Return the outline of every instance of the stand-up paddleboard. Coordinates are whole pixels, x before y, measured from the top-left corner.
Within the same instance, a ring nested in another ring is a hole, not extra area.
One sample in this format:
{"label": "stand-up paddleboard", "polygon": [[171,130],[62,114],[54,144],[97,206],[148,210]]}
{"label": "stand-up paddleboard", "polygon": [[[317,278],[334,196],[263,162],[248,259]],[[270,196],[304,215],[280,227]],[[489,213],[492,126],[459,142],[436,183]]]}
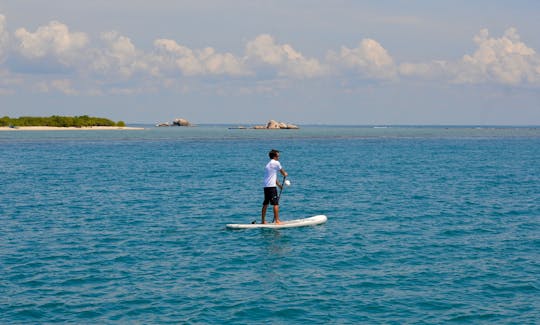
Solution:
{"label": "stand-up paddleboard", "polygon": [[327,221],[327,217],[324,215],[317,215],[312,217],[300,219],[291,220],[287,221],[283,221],[279,224],[272,223],[262,224],[228,224],[225,226],[229,229],[240,229],[263,228],[267,228],[276,229],[297,227],[310,226],[322,224]]}

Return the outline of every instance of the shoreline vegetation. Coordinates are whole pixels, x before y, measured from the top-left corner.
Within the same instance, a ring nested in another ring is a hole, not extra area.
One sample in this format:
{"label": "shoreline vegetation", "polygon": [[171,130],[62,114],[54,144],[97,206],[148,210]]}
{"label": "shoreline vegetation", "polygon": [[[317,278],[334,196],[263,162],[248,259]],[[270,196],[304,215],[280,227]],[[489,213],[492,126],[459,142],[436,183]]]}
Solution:
{"label": "shoreline vegetation", "polygon": [[7,116],[0,118],[0,130],[54,130],[99,130],[122,129],[144,129],[140,128],[127,127],[124,121],[115,122],[109,119],[98,117],[92,117],[87,115],[77,116],[60,116],[54,115],[49,117],[44,117],[24,116],[16,118],[11,118]]}

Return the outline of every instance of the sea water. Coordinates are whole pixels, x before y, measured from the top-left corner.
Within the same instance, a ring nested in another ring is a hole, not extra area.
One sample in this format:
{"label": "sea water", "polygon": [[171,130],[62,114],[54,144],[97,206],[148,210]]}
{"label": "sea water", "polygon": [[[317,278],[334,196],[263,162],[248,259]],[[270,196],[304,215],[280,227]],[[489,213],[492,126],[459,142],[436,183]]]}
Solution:
{"label": "sea water", "polygon": [[[142,131],[0,131],[0,323],[62,323],[309,324],[403,324],[434,323],[539,324],[540,318],[540,128],[404,127],[387,128],[307,126],[297,130],[230,130],[225,126],[202,126],[191,128],[148,128]],[[283,189],[280,219],[289,220],[325,213],[329,222],[320,226],[279,230],[257,229],[237,231],[226,230],[226,223],[247,223],[260,219],[263,169],[270,148],[281,150],[281,163],[289,174],[292,185]]]}

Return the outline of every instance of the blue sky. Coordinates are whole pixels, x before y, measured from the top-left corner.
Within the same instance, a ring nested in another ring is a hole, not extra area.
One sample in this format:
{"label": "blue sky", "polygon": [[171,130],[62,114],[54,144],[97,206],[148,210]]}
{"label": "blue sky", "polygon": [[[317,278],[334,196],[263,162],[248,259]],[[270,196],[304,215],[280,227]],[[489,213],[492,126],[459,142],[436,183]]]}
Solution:
{"label": "blue sky", "polygon": [[32,0],[16,1],[0,0],[0,115],[97,115],[133,123],[157,123],[180,117],[196,123],[263,123],[270,119],[300,124],[407,124],[480,125],[540,125],[540,40],[540,1],[337,1],[204,1],[130,0],[104,1]]}

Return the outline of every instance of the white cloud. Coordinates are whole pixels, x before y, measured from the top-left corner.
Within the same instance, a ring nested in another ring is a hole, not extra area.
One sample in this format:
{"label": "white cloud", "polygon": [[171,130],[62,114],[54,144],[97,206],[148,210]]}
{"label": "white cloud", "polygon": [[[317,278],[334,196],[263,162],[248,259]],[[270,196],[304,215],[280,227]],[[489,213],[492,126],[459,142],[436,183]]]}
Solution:
{"label": "white cloud", "polygon": [[273,36],[266,34],[257,36],[255,40],[249,42],[246,47],[246,51],[248,56],[254,59],[270,65],[280,65],[284,63],[288,58],[286,54],[292,52],[289,45],[280,46],[276,45]]}
{"label": "white cloud", "polygon": [[113,58],[119,63],[124,64],[128,64],[134,61],[137,55],[136,48],[128,37],[118,34],[120,33],[113,31],[102,33],[101,38],[107,45],[106,52],[109,56]]}
{"label": "white cloud", "polygon": [[70,32],[67,26],[57,21],[51,21],[48,25],[39,27],[34,33],[30,32],[23,28],[17,29],[15,35],[17,41],[16,48],[21,55],[29,60],[50,57],[57,59],[62,64],[68,66],[73,65],[76,60],[80,57],[88,43],[88,38],[85,33],[75,32]]}
{"label": "white cloud", "polygon": [[483,28],[474,38],[477,48],[473,54],[464,55],[461,60],[451,61],[434,61],[426,63],[400,63],[399,70],[401,75],[426,79],[440,79],[457,83],[473,84],[482,83],[495,83],[509,85],[517,85],[525,83],[534,84],[540,82],[540,56],[531,48],[521,41],[516,29],[510,27],[501,38],[490,38],[488,30]]}
{"label": "white cloud", "polygon": [[180,70],[182,74],[187,76],[204,75],[218,75],[241,76],[252,74],[244,63],[244,60],[236,57],[230,53],[217,53],[212,47],[207,47],[201,50],[194,50],[178,44],[176,41],[167,39],[158,39],[153,43],[158,53],[151,59],[160,65],[163,71],[172,70]]}
{"label": "white cloud", "polygon": [[4,60],[8,50],[9,34],[6,27],[6,20],[4,15],[0,15],[0,63]]}
{"label": "white cloud", "polygon": [[[227,52],[219,52],[211,47],[192,49],[171,39],[156,39],[152,51],[139,50],[130,38],[114,31],[104,32],[97,41],[91,43],[86,33],[72,31],[63,23],[54,20],[32,32],[20,27],[12,35],[7,29],[5,16],[0,15],[0,71],[4,80],[17,80],[17,85],[32,84],[43,81],[36,89],[49,91],[54,90],[72,95],[91,92],[95,94],[111,90],[113,83],[119,93],[129,93],[132,88],[137,94],[145,91],[156,92],[162,87],[183,90],[204,87],[204,79],[215,76],[239,78],[237,86],[242,90],[245,85],[240,77],[249,76],[250,87],[253,81],[261,83],[282,80],[291,84],[298,79],[319,78],[331,75],[346,78],[351,76],[377,80],[396,80],[403,77],[459,83],[495,83],[515,86],[523,84],[540,84],[540,56],[531,48],[521,41],[516,29],[510,28],[499,38],[490,37],[487,29],[482,29],[474,39],[476,50],[456,60],[436,60],[415,63],[407,62],[397,63],[384,47],[374,39],[363,39],[354,49],[343,46],[337,51],[328,51],[324,61],[308,57],[289,44],[280,44],[270,34],[261,34],[246,43],[243,54],[237,55]],[[51,82],[49,75],[35,72],[49,72],[70,74],[63,77],[56,76]],[[190,84],[185,82],[184,77],[199,77],[199,81]],[[0,82],[5,94],[12,83]],[[78,86],[79,91],[74,90],[72,83]],[[265,91],[271,88],[265,84]]]}
{"label": "white cloud", "polygon": [[263,34],[256,37],[246,45],[246,54],[249,60],[254,63],[272,66],[278,70],[278,75],[287,77],[300,78],[311,78],[321,76],[326,74],[328,69],[321,64],[318,60],[305,58],[302,54],[296,51],[293,47],[288,44],[281,45],[277,44],[272,36],[267,34]]}
{"label": "white cloud", "polygon": [[330,50],[327,56],[328,60],[333,63],[338,67],[355,70],[362,75],[368,78],[383,79],[395,79],[397,76],[397,70],[393,59],[383,47],[376,41],[372,39],[363,39],[357,48],[350,49],[346,47],[342,47],[340,52],[338,53],[331,51]]}
{"label": "white cloud", "polygon": [[102,76],[129,78],[137,71],[144,71],[148,69],[146,62],[139,57],[143,54],[136,49],[130,39],[114,31],[102,33],[100,38],[102,46],[97,48],[90,47],[89,37],[84,33],[71,32],[67,26],[57,21],[52,21],[47,25],[39,27],[34,34],[21,27],[14,33],[17,39],[16,50],[23,58],[32,62],[34,69],[47,71],[56,69],[55,62],[59,63],[64,67],[68,67],[78,72],[83,77],[90,75],[95,77]]}
{"label": "white cloud", "polygon": [[100,38],[104,44],[104,48],[94,49],[90,52],[88,67],[90,71],[109,76],[119,76],[123,78],[129,78],[138,71],[145,71],[148,67],[142,59],[142,52],[138,51],[132,42],[130,38],[122,35],[115,31],[103,32]]}
{"label": "white cloud", "polygon": [[540,58],[533,49],[526,46],[520,39],[515,28],[509,28],[501,38],[490,38],[487,29],[482,29],[479,34],[473,39],[479,48],[471,55],[465,55],[458,64],[458,69],[455,81],[461,83],[495,82],[504,84],[515,85],[519,84],[523,82],[534,83],[540,81]]}

